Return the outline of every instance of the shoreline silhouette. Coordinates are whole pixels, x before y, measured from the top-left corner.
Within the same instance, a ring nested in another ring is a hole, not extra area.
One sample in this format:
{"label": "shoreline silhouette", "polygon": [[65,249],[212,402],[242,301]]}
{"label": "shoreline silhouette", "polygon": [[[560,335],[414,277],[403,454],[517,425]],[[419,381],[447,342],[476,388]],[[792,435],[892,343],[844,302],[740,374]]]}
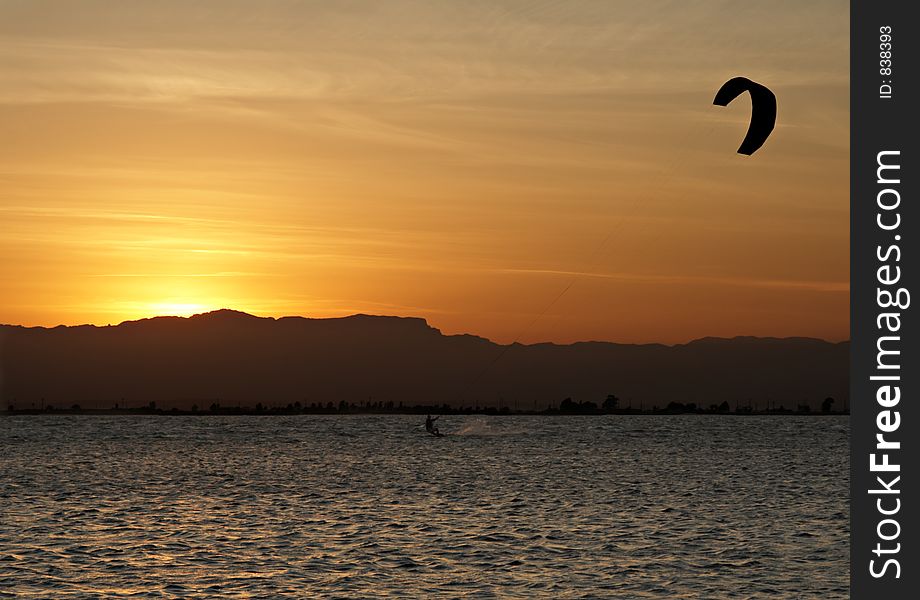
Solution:
{"label": "shoreline silhouette", "polygon": [[826,398],[820,411],[812,411],[808,405],[800,405],[794,409],[783,406],[759,409],[744,404],[733,408],[726,405],[700,407],[673,402],[662,408],[655,406],[649,409],[635,408],[604,408],[592,402],[575,403],[566,398],[558,407],[551,407],[541,410],[516,410],[509,407],[452,407],[444,405],[382,406],[335,403],[303,405],[299,402],[282,406],[265,406],[261,404],[237,406],[222,406],[216,402],[206,408],[200,409],[196,406],[186,410],[175,408],[165,409],[150,405],[135,407],[87,408],[77,406],[59,408],[51,405],[40,408],[21,408],[9,407],[0,416],[31,415],[141,415],[216,416],[238,415],[245,416],[336,415],[421,415],[428,414],[451,415],[531,416],[674,415],[767,416],[845,416],[850,414],[848,408],[833,410],[834,399]]}

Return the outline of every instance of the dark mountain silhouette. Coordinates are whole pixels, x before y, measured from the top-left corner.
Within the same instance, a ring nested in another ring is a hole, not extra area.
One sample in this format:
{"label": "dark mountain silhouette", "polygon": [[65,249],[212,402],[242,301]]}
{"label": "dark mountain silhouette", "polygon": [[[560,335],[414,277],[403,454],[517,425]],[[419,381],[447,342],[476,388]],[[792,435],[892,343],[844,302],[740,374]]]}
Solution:
{"label": "dark mountain silhouette", "polygon": [[790,408],[806,403],[816,410],[827,396],[836,398],[836,407],[848,404],[848,342],[834,343],[808,338],[706,338],[679,345],[586,342],[564,345],[550,343],[503,346],[473,335],[444,335],[422,319],[363,315],[329,319],[312,319],[299,317],[262,318],[228,309],[189,317],[159,317],[100,327],[89,325],[47,328],[0,325],[0,404],[24,407],[41,402],[62,407],[77,403],[84,407],[139,406],[154,401],[160,408],[204,406],[218,400],[223,406],[290,403],[375,402],[495,406],[500,402],[521,409],[542,408],[566,398],[601,403],[608,394],[616,394],[625,406],[663,407],[673,401],[708,406],[725,402],[767,407],[767,401]]}

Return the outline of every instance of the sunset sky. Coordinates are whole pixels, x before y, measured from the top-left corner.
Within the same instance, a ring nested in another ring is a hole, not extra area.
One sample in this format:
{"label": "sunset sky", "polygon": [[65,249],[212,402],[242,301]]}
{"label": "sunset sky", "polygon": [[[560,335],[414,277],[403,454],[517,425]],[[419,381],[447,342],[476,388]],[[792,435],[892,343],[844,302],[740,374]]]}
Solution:
{"label": "sunset sky", "polygon": [[[262,315],[340,316],[359,312],[423,317],[446,333],[470,332],[502,342],[598,340],[677,343],[709,335],[813,336],[833,340],[848,339],[848,3],[844,1],[559,2],[445,1],[240,2],[0,0],[0,322],[30,325],[104,324],[161,314],[188,314],[227,307]],[[778,95],[778,125],[764,147],[750,158],[736,154],[751,114],[747,94],[725,108],[711,105],[720,84],[738,74],[767,85]]]}

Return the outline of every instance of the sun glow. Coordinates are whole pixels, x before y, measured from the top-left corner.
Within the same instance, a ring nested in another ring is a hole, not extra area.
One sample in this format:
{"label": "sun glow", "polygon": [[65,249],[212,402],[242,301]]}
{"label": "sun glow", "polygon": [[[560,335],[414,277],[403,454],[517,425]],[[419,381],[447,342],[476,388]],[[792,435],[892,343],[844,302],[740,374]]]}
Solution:
{"label": "sun glow", "polygon": [[171,301],[163,301],[165,302],[149,303],[149,311],[150,316],[175,316],[186,317],[201,313],[208,312],[216,308],[206,304]]}

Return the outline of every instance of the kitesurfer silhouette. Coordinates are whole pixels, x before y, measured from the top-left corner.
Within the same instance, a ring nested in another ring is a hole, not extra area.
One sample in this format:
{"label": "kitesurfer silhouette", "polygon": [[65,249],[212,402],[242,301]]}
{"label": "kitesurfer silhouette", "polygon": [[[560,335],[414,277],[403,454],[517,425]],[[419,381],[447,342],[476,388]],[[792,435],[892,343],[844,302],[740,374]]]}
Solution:
{"label": "kitesurfer silhouette", "polygon": [[426,431],[435,435],[440,435],[438,428],[434,425],[434,421],[436,421],[439,417],[432,418],[430,414],[426,418],[425,427]]}

